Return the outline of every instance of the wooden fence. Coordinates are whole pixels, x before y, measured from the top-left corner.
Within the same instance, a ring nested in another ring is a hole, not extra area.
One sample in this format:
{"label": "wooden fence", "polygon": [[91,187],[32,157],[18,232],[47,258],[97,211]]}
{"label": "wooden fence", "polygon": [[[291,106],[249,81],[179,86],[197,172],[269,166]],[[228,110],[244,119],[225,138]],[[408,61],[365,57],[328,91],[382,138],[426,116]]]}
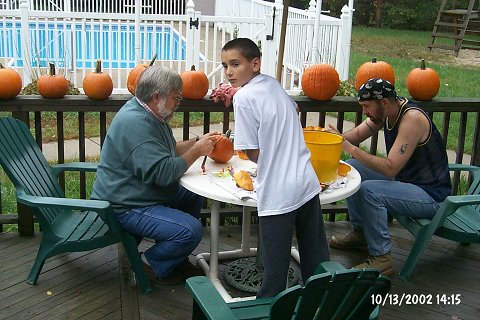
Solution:
{"label": "wooden fence", "polygon": [[[0,101],[0,112],[2,117],[11,115],[30,124],[38,144],[42,146],[42,117],[45,112],[55,112],[58,148],[58,162],[62,164],[65,160],[65,152],[64,115],[78,116],[79,161],[85,161],[86,157],[85,142],[87,138],[85,127],[85,117],[87,113],[99,113],[98,124],[100,135],[100,145],[102,145],[107,131],[107,114],[116,112],[132,96],[128,95],[112,95],[109,99],[101,101],[92,100],[84,96],[67,96],[62,99],[45,99],[39,96],[19,96],[13,100]],[[480,98],[436,98],[435,100],[421,103],[422,108],[434,119],[447,144],[455,146],[455,163],[462,163],[465,153],[469,153],[469,163],[480,167]],[[363,119],[360,107],[355,97],[336,97],[329,101],[323,102],[315,101],[302,96],[295,96],[294,100],[298,103],[301,113],[300,118],[303,126],[307,125],[307,120],[314,114],[316,123],[308,125],[316,125],[325,126],[327,115],[335,117],[337,126],[341,132],[349,122],[359,124]],[[229,128],[229,124],[233,119],[233,110],[206,98],[202,100],[183,100],[177,112],[183,114],[183,139],[188,139],[190,135],[190,120],[193,112],[199,112],[203,114],[203,132],[210,132],[211,113],[218,112],[223,114],[223,132]],[[2,194],[0,190],[0,228],[3,224],[10,223],[18,224],[20,235],[33,235],[34,218],[27,208],[18,206],[18,214],[14,212],[3,212],[2,206]],[[346,212],[345,206],[333,204],[324,207],[324,213],[329,214],[329,219],[334,221],[336,213]],[[378,135],[371,140],[369,152],[373,154],[377,153],[379,139]],[[85,176],[80,176],[81,197],[86,197]],[[452,141],[452,131],[456,131],[456,141]],[[350,122],[345,119],[346,115],[354,118]],[[458,177],[454,180],[458,183]]]}

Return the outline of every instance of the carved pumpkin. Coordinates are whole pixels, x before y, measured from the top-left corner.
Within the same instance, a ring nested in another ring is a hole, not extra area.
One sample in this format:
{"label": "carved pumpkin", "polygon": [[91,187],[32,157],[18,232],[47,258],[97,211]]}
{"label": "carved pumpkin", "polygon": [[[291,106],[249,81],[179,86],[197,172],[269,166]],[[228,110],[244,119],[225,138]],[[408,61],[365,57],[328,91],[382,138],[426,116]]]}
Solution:
{"label": "carved pumpkin", "polygon": [[195,70],[195,66],[193,65],[190,71],[185,71],[180,74],[183,83],[182,94],[183,98],[190,99],[201,99],[207,94],[209,87],[209,82],[207,77],[204,72]]}
{"label": "carved pumpkin", "polygon": [[229,138],[231,130],[228,130],[225,135],[216,135],[216,141],[215,146],[212,152],[208,156],[213,160],[222,163],[226,163],[233,157],[234,151],[233,147],[233,143]]}
{"label": "carved pumpkin", "polygon": [[308,98],[317,100],[326,101],[335,96],[340,86],[340,82],[338,73],[332,65],[324,64],[316,64],[306,68],[302,76],[301,83],[303,91]]}
{"label": "carved pumpkin", "polygon": [[133,95],[135,95],[136,87],[140,76],[143,71],[154,64],[155,60],[156,60],[157,54],[155,54],[149,64],[141,64],[135,67],[129,74],[127,78],[127,88],[129,92]]}
{"label": "carved pumpkin", "polygon": [[38,79],[37,84],[37,88],[38,92],[42,97],[47,98],[53,99],[60,98],[64,97],[67,93],[69,88],[69,84],[67,79],[62,75],[55,75],[55,65],[51,62],[49,65],[49,74],[43,75]]}
{"label": "carved pumpkin", "polygon": [[11,99],[17,96],[20,92],[22,88],[22,80],[19,74],[14,70],[9,68],[5,68],[0,62],[0,99]]}
{"label": "carved pumpkin", "polygon": [[363,84],[367,81],[372,78],[380,78],[389,81],[393,86],[395,83],[395,76],[393,67],[389,64],[383,61],[378,61],[374,57],[371,62],[367,62],[361,65],[357,71],[355,78],[355,87],[357,92]]}
{"label": "carved pumpkin", "polygon": [[434,70],[430,68],[425,68],[425,60],[421,58],[421,64],[420,68],[416,68],[410,71],[406,79],[406,84],[408,91],[412,98],[419,100],[432,100],[438,93],[440,86],[440,79],[438,73]]}
{"label": "carved pumpkin", "polygon": [[97,100],[102,100],[108,98],[111,94],[113,90],[113,82],[109,74],[101,71],[101,60],[97,60],[95,72],[90,72],[84,77],[83,82],[83,88],[85,93],[89,98]]}

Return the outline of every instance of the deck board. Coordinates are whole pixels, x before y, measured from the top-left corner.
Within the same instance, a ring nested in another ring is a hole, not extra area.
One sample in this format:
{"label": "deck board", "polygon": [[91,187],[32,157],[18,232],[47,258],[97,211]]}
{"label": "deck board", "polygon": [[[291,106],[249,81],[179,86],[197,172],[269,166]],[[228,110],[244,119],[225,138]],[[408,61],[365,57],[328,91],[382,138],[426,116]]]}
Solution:
{"label": "deck board", "polygon": [[[168,286],[155,285],[153,293],[149,295],[144,295],[121,278],[119,270],[122,264],[117,244],[102,249],[79,253],[64,254],[47,260],[38,281],[38,285],[28,285],[25,281],[36,255],[41,236],[29,237],[20,237],[14,233],[0,233],[0,319],[135,319],[154,320],[189,319],[191,315],[191,297],[183,284]],[[432,305],[408,305],[396,306],[388,304],[381,309],[381,319],[446,319],[480,319],[480,244],[465,246],[435,236],[421,257],[410,282],[403,282],[397,276],[392,279],[391,294],[420,294],[433,295]],[[390,229],[394,243],[393,253],[395,269],[399,271],[404,262],[413,243],[413,237],[397,223],[392,222]],[[222,228],[220,249],[225,250],[240,247],[240,228],[236,226]],[[363,253],[330,250],[331,259],[339,262],[348,267],[361,262],[365,257]],[[457,306],[437,304],[435,297],[438,294],[457,294],[461,294],[461,304]],[[348,222],[326,222],[327,235],[348,233],[350,227]],[[209,231],[206,227],[203,240],[194,253],[209,251]],[[226,286],[232,296],[248,295]],[[145,250],[151,243],[144,239],[140,249]],[[256,245],[256,237],[252,236],[252,245]],[[226,265],[222,262],[219,267],[221,272]],[[253,235],[256,229],[252,228]]]}

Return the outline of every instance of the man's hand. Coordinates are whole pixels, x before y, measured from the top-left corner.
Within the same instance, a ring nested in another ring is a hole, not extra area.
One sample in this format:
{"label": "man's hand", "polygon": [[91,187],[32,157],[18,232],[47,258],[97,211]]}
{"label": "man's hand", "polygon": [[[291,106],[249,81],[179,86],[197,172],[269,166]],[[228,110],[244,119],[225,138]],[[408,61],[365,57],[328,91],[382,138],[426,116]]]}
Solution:
{"label": "man's hand", "polygon": [[206,156],[210,154],[213,150],[218,136],[222,134],[216,130],[215,132],[211,132],[204,135],[195,143],[194,148],[198,148],[198,157],[202,156]]}

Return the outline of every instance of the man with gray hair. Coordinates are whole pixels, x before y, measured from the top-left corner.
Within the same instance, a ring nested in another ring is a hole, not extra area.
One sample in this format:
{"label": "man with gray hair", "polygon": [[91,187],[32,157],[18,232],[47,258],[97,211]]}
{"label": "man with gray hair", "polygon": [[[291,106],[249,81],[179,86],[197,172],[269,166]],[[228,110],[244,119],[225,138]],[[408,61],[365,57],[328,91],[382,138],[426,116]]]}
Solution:
{"label": "man with gray hair", "polygon": [[151,66],[142,73],[137,84],[136,96],[126,102],[115,116],[109,128],[101,151],[96,180],[93,187],[92,199],[109,200],[122,227],[139,238],[146,237],[154,239],[155,244],[140,255],[150,278],[158,283],[169,284],[179,283],[189,276],[193,268],[188,262],[188,257],[202,239],[203,226],[198,219],[202,202],[202,198],[179,185],[180,178],[199,157],[210,154],[214,147],[216,131],[187,141],[176,142],[169,123],[181,100],[182,81],[179,75],[172,69],[158,66]]}

